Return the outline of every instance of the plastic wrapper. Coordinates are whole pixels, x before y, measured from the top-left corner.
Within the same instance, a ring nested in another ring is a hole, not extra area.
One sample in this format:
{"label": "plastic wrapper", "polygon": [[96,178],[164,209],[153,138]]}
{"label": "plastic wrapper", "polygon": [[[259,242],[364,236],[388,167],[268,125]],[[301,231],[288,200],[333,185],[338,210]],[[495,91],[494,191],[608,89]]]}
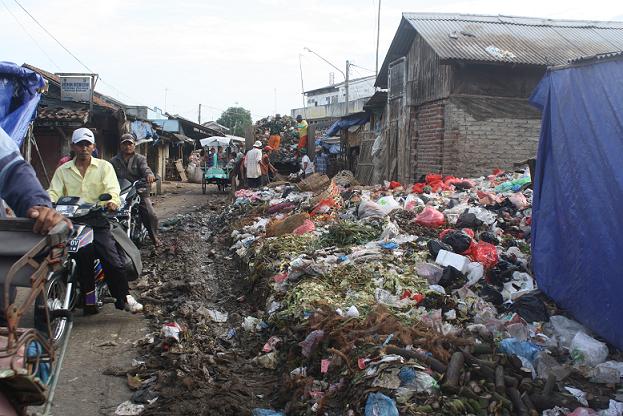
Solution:
{"label": "plastic wrapper", "polygon": [[316,227],[312,220],[306,219],[303,224],[298,227],[294,229],[293,234],[297,235],[301,235],[315,231]]}

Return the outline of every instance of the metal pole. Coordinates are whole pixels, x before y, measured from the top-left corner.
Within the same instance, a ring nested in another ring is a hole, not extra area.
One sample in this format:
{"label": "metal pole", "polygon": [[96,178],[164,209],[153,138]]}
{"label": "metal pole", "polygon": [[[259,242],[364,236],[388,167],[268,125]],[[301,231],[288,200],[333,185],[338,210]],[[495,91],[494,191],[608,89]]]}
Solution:
{"label": "metal pole", "polygon": [[380,28],[380,20],[381,4],[381,0],[378,0],[378,4],[377,25],[377,32],[376,53],[376,60],[375,75],[378,76],[378,66],[379,48]]}
{"label": "metal pole", "polygon": [[198,106],[198,124],[201,124],[201,109],[202,105],[200,103]]}
{"label": "metal pole", "polygon": [[302,64],[302,54],[299,54],[299,65],[301,81],[301,88],[303,104],[304,114],[305,119],[307,119],[306,108],[305,92],[303,79]]}
{"label": "metal pole", "polygon": [[31,163],[32,153],[32,138],[31,140],[32,134],[33,124],[31,123],[28,128],[26,145],[25,154],[27,163]]}
{"label": "metal pole", "polygon": [[349,73],[350,63],[347,59],[346,63],[345,82],[345,115],[348,115],[349,111]]}

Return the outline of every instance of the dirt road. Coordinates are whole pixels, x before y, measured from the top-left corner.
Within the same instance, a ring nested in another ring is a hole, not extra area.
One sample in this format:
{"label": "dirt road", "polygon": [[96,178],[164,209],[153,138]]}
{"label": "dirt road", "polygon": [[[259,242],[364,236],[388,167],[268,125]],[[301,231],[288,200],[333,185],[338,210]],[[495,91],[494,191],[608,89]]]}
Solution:
{"label": "dirt road", "polygon": [[[125,377],[118,377],[102,374],[107,370],[131,367],[133,359],[137,357],[136,343],[148,333],[147,322],[143,315],[132,315],[122,311],[116,311],[112,305],[106,305],[101,313],[95,316],[83,317],[77,310],[71,338],[53,405],[53,414],[59,416],[114,415],[117,406],[132,396]],[[215,193],[216,189],[209,189],[209,195],[203,195],[199,184],[182,184],[171,183],[163,185],[164,195],[153,198],[156,210],[161,220],[200,209],[209,202],[224,201],[224,196]],[[144,257],[153,255],[153,249],[150,244],[143,252]]]}

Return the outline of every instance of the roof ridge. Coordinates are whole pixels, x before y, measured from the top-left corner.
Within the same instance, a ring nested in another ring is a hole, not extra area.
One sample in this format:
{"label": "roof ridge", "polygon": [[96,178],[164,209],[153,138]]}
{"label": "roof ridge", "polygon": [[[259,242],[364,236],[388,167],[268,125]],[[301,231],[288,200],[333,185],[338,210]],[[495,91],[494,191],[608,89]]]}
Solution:
{"label": "roof ridge", "polygon": [[[464,21],[481,21],[476,18],[485,18],[489,19],[496,18],[501,20],[494,22],[487,20],[483,23],[498,24],[507,24],[523,26],[550,26],[546,22],[559,23],[555,26],[561,27],[592,27],[592,24],[599,24],[595,27],[605,28],[609,24],[613,24],[617,26],[616,28],[623,28],[623,21],[609,20],[595,20],[567,19],[556,19],[539,17],[507,15],[503,14],[492,15],[482,14],[458,13],[451,13],[445,12],[441,13],[427,12],[403,12],[401,17],[411,20]],[[536,22],[543,22],[540,24],[532,24],[525,22],[510,21],[502,19],[515,19],[530,20]],[[582,26],[575,25],[574,23],[578,24],[583,23]],[[560,24],[561,23],[569,23],[568,25]]]}

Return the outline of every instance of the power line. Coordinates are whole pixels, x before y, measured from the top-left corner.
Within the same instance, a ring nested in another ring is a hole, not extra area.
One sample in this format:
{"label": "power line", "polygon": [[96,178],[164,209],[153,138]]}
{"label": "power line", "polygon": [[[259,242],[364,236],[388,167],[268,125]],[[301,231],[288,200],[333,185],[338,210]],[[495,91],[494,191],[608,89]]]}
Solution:
{"label": "power line", "polygon": [[[49,36],[64,50],[89,72],[93,74],[97,73],[93,70],[83,62],[57,39],[54,35],[43,26],[31,13],[20,4],[18,0],[13,0],[35,23]],[[98,76],[98,80],[114,90],[119,94],[129,98],[134,101],[138,104],[150,107],[141,102],[143,100],[138,100],[122,92],[117,88],[111,84],[105,81],[102,77]],[[55,64],[57,67],[59,66]]]}
{"label": "power line", "polygon": [[53,35],[31,14],[17,1],[19,0],[13,0],[33,21],[47,34],[60,46],[69,54],[79,63],[91,73],[96,73],[91,69],[78,58],[68,49]]}
{"label": "power line", "polygon": [[374,71],[361,66],[354,64],[351,63],[350,65],[354,67],[356,67],[372,73],[376,72]]}
{"label": "power line", "polygon": [[0,0],[5,8],[14,19],[17,23],[27,35],[35,44],[38,48],[48,59],[56,68],[60,70],[60,66],[49,56],[45,50],[36,40],[19,20],[17,17],[10,9],[4,1],[5,0]]}

